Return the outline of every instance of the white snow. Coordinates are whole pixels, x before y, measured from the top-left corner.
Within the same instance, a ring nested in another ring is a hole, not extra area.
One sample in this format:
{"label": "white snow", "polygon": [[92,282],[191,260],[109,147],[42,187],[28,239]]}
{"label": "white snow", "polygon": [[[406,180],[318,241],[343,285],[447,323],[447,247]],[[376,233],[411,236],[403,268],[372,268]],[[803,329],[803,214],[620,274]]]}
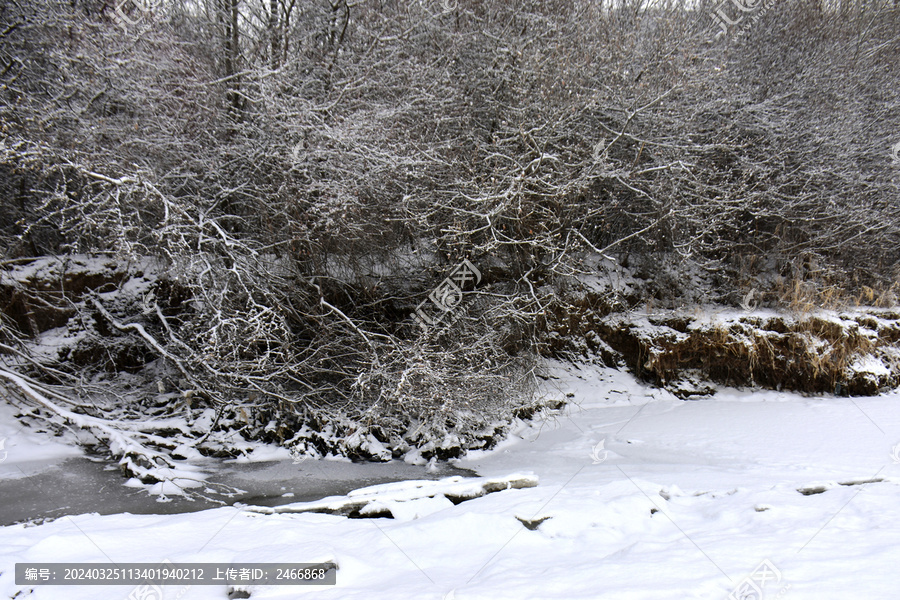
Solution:
{"label": "white snow", "polygon": [[510,489],[516,489],[537,486],[538,478],[533,475],[514,474],[506,477],[480,478],[453,476],[436,481],[428,480],[414,480],[375,485],[355,490],[344,496],[332,496],[313,502],[303,502],[271,507],[248,506],[245,510],[265,514],[323,512],[334,514],[348,514],[357,510],[362,515],[370,515],[388,512],[394,519],[412,520],[454,505],[454,500],[464,501],[479,497],[485,494]]}
{"label": "white snow", "polygon": [[130,269],[154,272],[162,266],[160,262],[150,257],[145,257],[137,259],[122,257],[77,254],[64,257],[43,257],[30,260],[21,264],[11,265],[0,272],[0,281],[8,284],[14,282],[24,282],[32,280],[54,281],[65,275],[88,274],[106,274],[111,275],[117,272],[126,272]]}
{"label": "white snow", "polygon": [[82,450],[70,444],[65,444],[50,436],[33,432],[13,417],[20,412],[17,408],[6,402],[0,402],[0,454],[0,479],[11,479],[32,475],[41,471],[64,459],[83,456]]}
{"label": "white snow", "polygon": [[870,355],[857,357],[848,369],[850,373],[858,372],[861,373],[867,373],[878,376],[878,375],[887,376],[891,375],[891,370],[885,366],[883,362]]}
{"label": "white snow", "polygon": [[[620,372],[591,367],[557,368],[552,395],[573,393],[566,410],[521,428],[495,451],[474,453],[460,464],[490,478],[530,472],[540,480],[537,487],[500,491],[454,505],[440,495],[405,503],[394,497],[384,500],[398,518],[358,519],[315,513],[260,514],[232,507],[175,515],[76,515],[40,525],[0,527],[0,598],[17,596],[17,600],[125,600],[133,587],[72,587],[16,586],[12,564],[25,561],[146,562],[337,562],[336,587],[259,587],[252,590],[252,600],[304,598],[354,600],[654,599],[725,599],[754,573],[768,572],[763,598],[805,599],[896,598],[900,529],[900,392],[867,398],[805,397],[796,394],[723,389],[710,399],[684,402],[664,391],[647,387]],[[221,600],[226,597],[224,586],[166,587],[166,599]],[[355,495],[409,493],[414,483],[358,490]],[[822,493],[802,495],[798,488],[825,487]]]}

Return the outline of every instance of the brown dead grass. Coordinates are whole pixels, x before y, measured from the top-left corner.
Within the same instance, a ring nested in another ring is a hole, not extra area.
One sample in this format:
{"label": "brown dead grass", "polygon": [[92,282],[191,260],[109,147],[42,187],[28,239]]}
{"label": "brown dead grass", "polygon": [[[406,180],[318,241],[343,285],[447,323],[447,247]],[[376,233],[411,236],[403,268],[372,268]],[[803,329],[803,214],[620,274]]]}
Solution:
{"label": "brown dead grass", "polygon": [[[624,316],[595,320],[583,327],[596,346],[599,340],[642,378],[666,386],[678,381],[688,372],[699,372],[712,381],[739,386],[750,385],[812,393],[835,393],[857,395],[872,395],[882,389],[900,385],[900,370],[894,365],[889,376],[851,373],[850,366],[862,357],[873,356],[889,364],[900,362],[882,351],[900,342],[900,315],[856,313],[838,318],[813,312],[803,315],[790,315],[770,317],[742,316],[726,321],[703,323],[697,315],[673,314],[667,318],[655,318],[650,326],[637,327]],[[616,362],[604,356],[604,363]],[[576,326],[571,333],[581,329]]]}

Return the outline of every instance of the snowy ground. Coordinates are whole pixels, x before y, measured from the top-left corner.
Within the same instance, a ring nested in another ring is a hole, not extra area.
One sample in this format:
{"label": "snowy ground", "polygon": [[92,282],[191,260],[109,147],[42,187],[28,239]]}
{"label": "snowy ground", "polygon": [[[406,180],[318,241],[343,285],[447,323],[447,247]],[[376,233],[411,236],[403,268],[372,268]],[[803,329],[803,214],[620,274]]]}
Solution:
{"label": "snowy ground", "polygon": [[[454,505],[441,496],[411,500],[390,519],[351,519],[333,515],[302,513],[261,514],[229,507],[181,515],[77,515],[34,527],[12,526],[0,529],[0,599],[125,600],[134,587],[25,587],[14,584],[15,562],[308,562],[333,561],[339,565],[336,587],[262,587],[252,590],[252,599],[520,599],[711,599],[740,598],[831,599],[900,597],[896,567],[900,554],[900,392],[871,398],[807,398],[787,393],[723,390],[711,399],[686,403],[618,372],[590,367],[559,372],[558,393],[574,393],[565,412],[523,428],[494,452],[474,454],[459,464],[490,478],[529,472],[540,478],[537,487],[502,491]],[[224,586],[166,587],[167,599],[224,600]],[[520,520],[548,518],[532,531]],[[750,595],[751,583],[761,586],[764,596]]]}

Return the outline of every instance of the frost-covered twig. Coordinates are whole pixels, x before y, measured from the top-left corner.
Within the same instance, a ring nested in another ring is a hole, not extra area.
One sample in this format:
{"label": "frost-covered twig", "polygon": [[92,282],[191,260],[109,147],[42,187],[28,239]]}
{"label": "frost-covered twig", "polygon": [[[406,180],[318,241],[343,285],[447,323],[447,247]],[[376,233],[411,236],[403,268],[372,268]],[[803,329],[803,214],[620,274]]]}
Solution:
{"label": "frost-covered twig", "polygon": [[[161,356],[172,362],[183,376],[192,384],[197,391],[202,391],[207,392],[204,386],[200,385],[181,359],[170,352],[152,336],[151,336],[141,324],[135,323],[123,323],[111,315],[96,298],[91,298],[91,302],[110,324],[121,331],[132,331],[136,332]],[[210,395],[215,397],[215,393]]]}
{"label": "frost-covered twig", "polygon": [[126,458],[131,455],[144,457],[151,460],[160,459],[165,463],[169,465],[169,458],[148,448],[128,435],[138,432],[139,428],[130,427],[128,432],[119,429],[126,423],[115,421],[110,421],[86,415],[79,414],[64,408],[51,401],[44,390],[24,377],[5,368],[0,368],[0,376],[14,385],[22,396],[61,417],[65,420],[79,427],[89,429],[100,434],[100,437],[106,439],[113,454],[122,456]]}
{"label": "frost-covered twig", "polygon": [[[59,393],[48,389],[29,378],[5,368],[0,368],[0,377],[11,384],[20,397],[28,402],[33,403],[77,427],[91,431],[99,440],[103,440],[109,448],[112,455],[119,458],[119,465],[129,474],[145,483],[167,481],[177,485],[179,480],[186,480],[184,468],[175,464],[170,456],[148,447],[147,442],[163,445],[172,444],[157,436],[144,432],[162,429],[179,428],[180,424],[173,420],[155,421],[123,421],[103,419],[77,413],[62,407],[47,397],[61,398]],[[7,392],[11,393],[7,386],[2,386]]]}

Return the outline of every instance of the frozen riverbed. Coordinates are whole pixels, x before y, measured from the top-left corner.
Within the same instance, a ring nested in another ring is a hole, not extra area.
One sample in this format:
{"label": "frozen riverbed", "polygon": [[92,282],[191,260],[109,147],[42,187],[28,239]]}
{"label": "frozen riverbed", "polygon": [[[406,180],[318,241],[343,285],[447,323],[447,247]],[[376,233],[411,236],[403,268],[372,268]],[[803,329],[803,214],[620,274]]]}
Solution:
{"label": "frozen riverbed", "polygon": [[[444,464],[431,471],[399,461],[384,463],[355,463],[347,461],[303,461],[298,463],[288,460],[245,463],[226,462],[211,459],[205,464],[207,491],[203,497],[188,498],[174,493],[163,501],[141,488],[125,487],[125,479],[115,464],[81,457],[71,457],[62,462],[50,461],[15,463],[0,466],[0,525],[57,518],[66,515],[93,513],[106,515],[120,513],[145,514],[170,514],[198,511],[236,503],[270,506],[343,494],[362,486],[411,479],[434,478],[473,473]],[[21,467],[32,474],[14,473]],[[3,474],[19,474],[14,478],[6,478]]]}
{"label": "frozen riverbed", "polygon": [[[173,515],[79,514],[32,527],[17,525],[0,528],[0,598],[126,600],[129,587],[52,587],[15,585],[14,562],[62,561],[73,562],[335,562],[338,568],[335,587],[268,586],[251,589],[252,598],[421,599],[725,599],[734,591],[749,592],[755,584],[765,595],[732,597],[804,599],[895,598],[900,518],[900,393],[868,398],[811,398],[788,393],[723,390],[707,401],[685,402],[639,383],[623,373],[593,368],[559,370],[555,393],[572,395],[565,411],[524,427],[491,453],[477,453],[457,464],[488,477],[531,472],[540,480],[536,487],[500,491],[454,505],[431,498],[412,499],[393,518],[353,519],[335,515],[307,513],[262,514],[230,507]],[[227,598],[224,586],[196,586],[186,589],[166,588],[167,597],[206,600]]]}

